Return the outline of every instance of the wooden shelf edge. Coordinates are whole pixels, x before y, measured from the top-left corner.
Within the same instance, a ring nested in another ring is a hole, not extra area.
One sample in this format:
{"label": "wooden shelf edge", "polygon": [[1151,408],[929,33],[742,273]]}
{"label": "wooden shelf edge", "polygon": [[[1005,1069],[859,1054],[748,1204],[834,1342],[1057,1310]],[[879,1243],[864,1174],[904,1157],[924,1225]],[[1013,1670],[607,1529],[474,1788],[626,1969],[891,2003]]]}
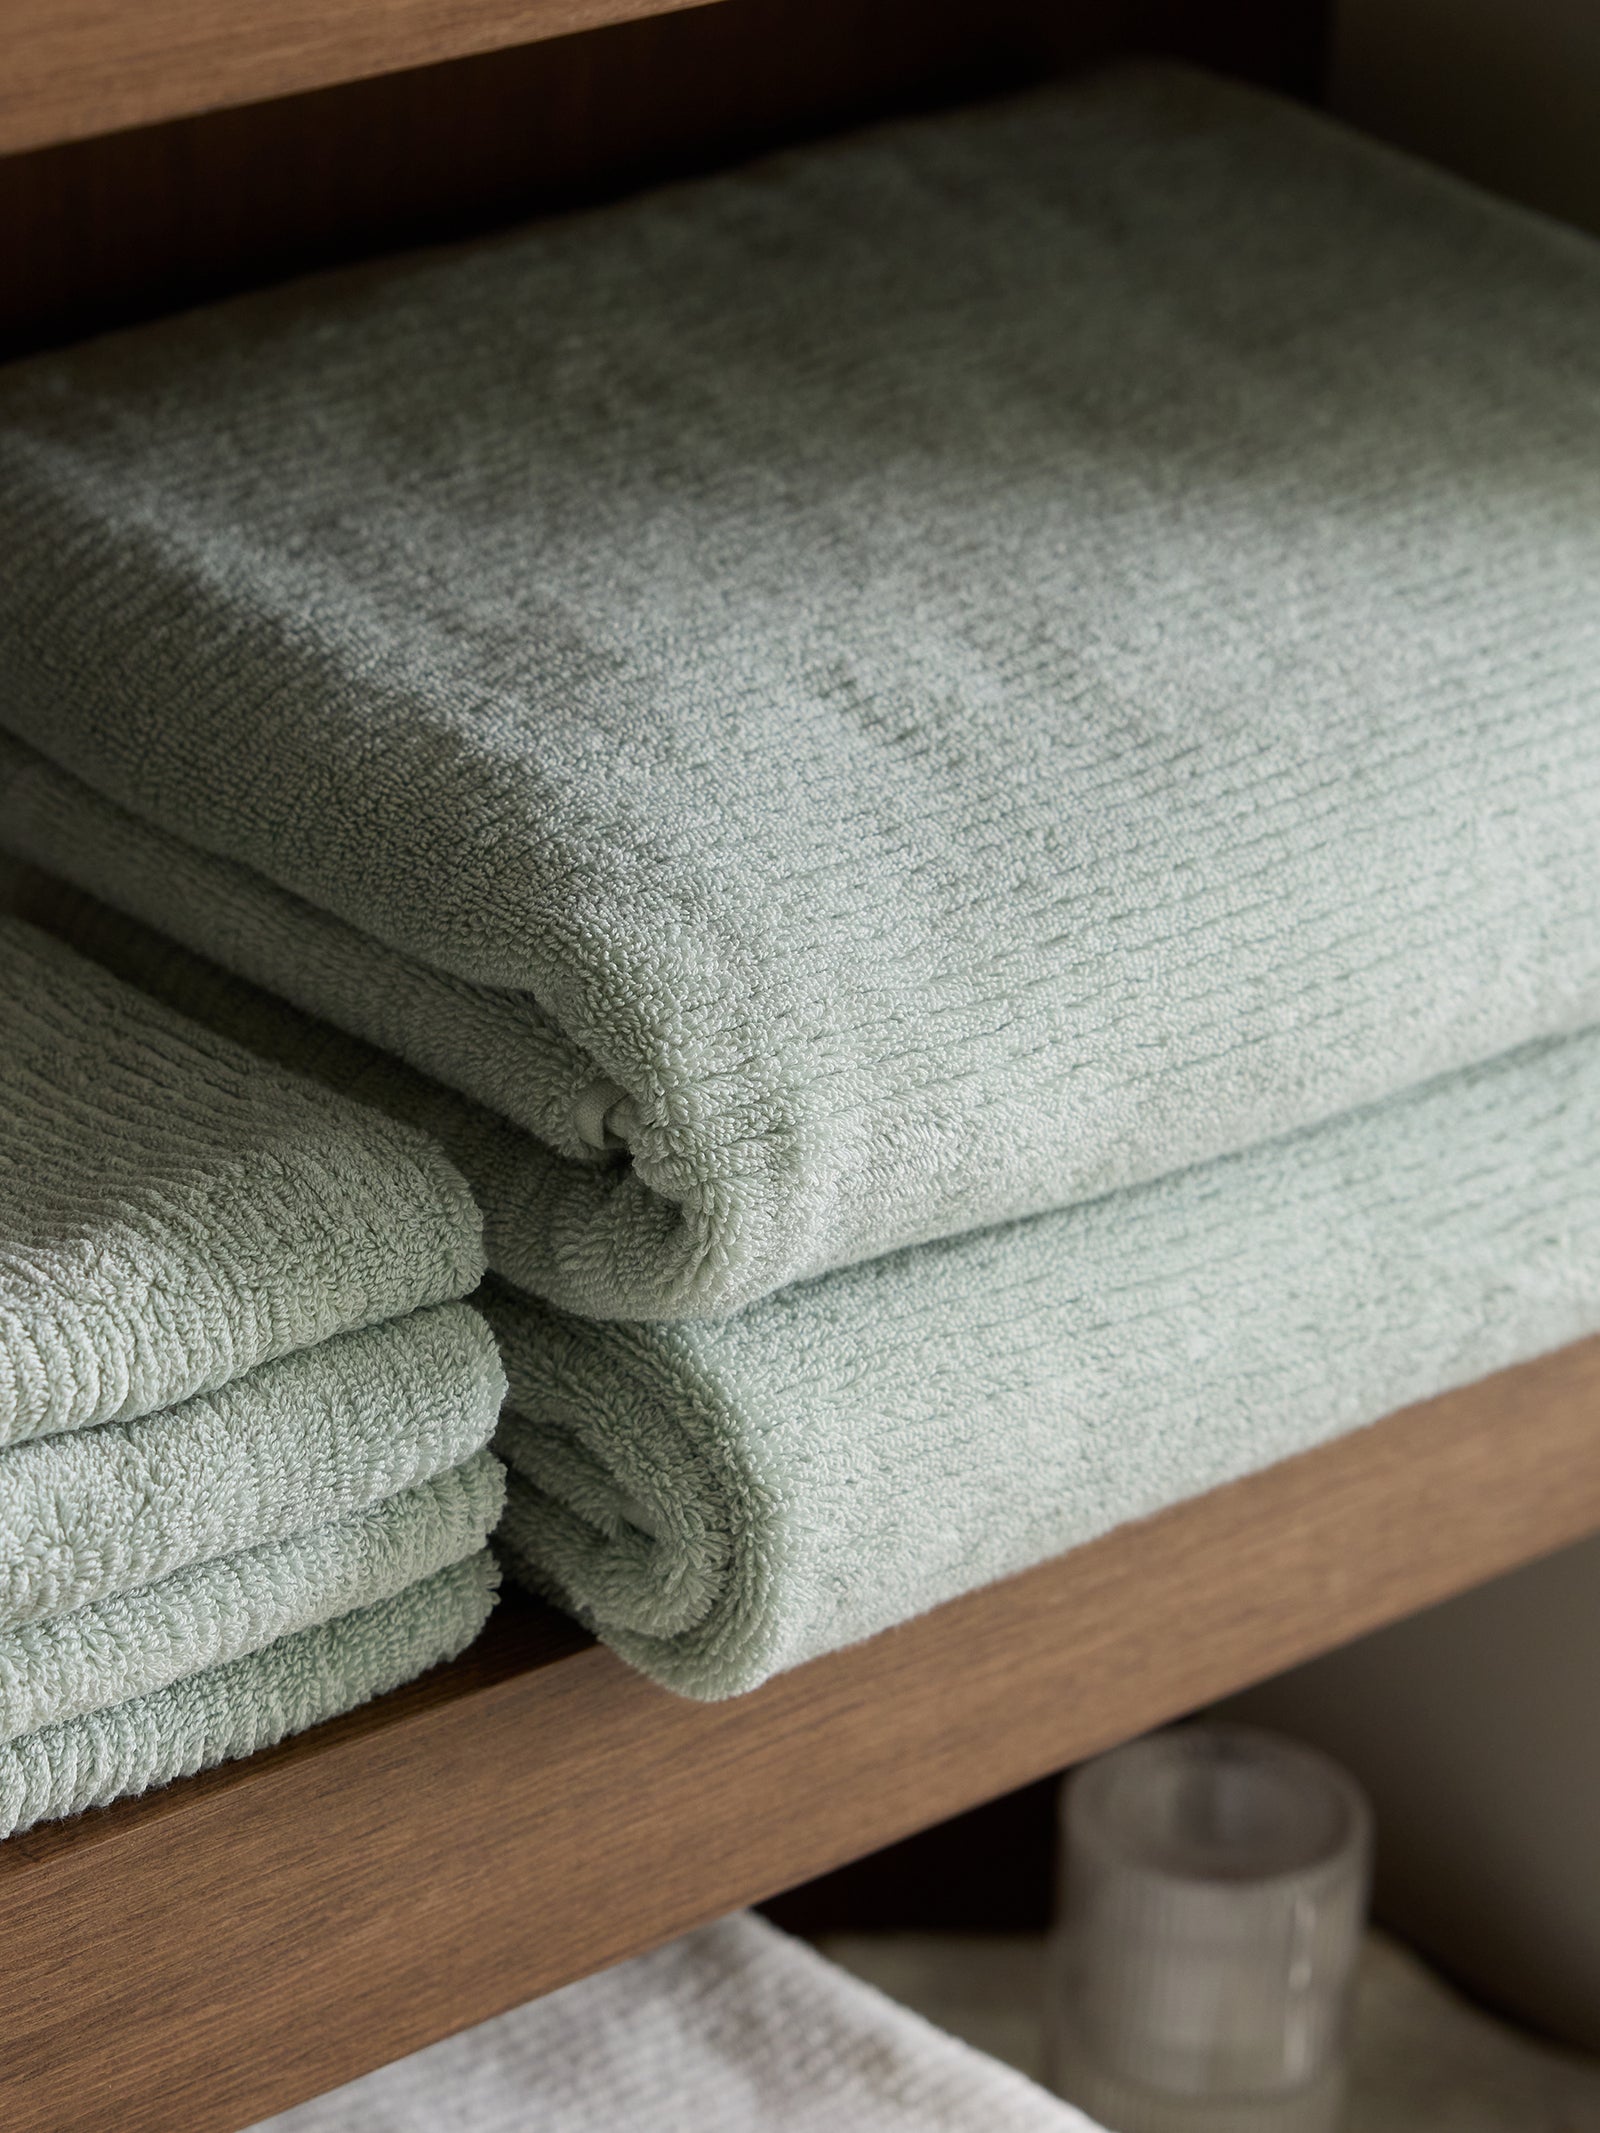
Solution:
{"label": "wooden shelf edge", "polygon": [[696,1705],[658,1691],[548,1612],[511,1600],[473,1654],[395,1696],[266,1755],[0,1847],[0,1944],[7,1950],[8,2022],[0,2069],[0,2120],[11,2133],[226,2133],[457,2029],[792,1885],[1600,1528],[1600,1338],[1427,1403],[1141,1523],[722,1705]]}
{"label": "wooden shelf edge", "polygon": [[555,38],[602,26],[707,4],[710,0],[382,0],[168,0],[146,0],[136,7],[100,0],[0,0],[0,42],[7,60],[0,92],[0,154],[15,153]]}

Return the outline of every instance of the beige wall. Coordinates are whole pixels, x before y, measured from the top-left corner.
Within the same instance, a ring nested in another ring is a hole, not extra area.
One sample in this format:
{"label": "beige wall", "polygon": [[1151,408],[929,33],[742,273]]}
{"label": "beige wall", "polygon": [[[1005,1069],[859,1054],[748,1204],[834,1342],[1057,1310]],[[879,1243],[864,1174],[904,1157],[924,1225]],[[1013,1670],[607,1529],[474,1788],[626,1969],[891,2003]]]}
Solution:
{"label": "beige wall", "polygon": [[1363,127],[1535,206],[1600,230],[1600,0],[1337,0],[1330,97],[1336,109]]}
{"label": "beige wall", "polygon": [[1600,2051],[1600,1541],[1591,1541],[1390,1628],[1234,1700],[1231,1711],[1322,1746],[1355,1772],[1372,1795],[1376,1812],[1378,1900],[1383,1917],[1490,2001],[1555,2035]]}

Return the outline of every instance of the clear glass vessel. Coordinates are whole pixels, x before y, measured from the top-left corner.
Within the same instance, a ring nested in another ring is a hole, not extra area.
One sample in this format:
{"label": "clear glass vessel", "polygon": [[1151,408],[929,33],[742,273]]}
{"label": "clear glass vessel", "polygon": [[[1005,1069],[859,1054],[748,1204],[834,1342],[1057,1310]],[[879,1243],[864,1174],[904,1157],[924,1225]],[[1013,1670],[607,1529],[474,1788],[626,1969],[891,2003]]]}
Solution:
{"label": "clear glass vessel", "polygon": [[1198,1724],[1148,1736],[1080,1768],[1063,1787],[1062,1885],[1052,1949],[1048,2022],[1053,2086],[1113,2133],[1334,2133],[1343,2124],[1348,2017],[1370,1881],[1371,1814],[1360,1788],[1337,1765],[1308,1748],[1247,1726]]}

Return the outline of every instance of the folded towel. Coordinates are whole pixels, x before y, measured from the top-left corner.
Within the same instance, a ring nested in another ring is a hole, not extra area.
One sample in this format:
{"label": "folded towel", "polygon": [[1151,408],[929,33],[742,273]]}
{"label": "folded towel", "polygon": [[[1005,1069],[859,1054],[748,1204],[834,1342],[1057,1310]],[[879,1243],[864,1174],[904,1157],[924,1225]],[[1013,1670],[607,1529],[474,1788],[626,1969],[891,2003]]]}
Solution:
{"label": "folded towel", "polygon": [[513,1470],[500,1543],[525,1581],[560,1598],[630,1661],[669,1686],[699,1696],[723,1695],[1404,1405],[1600,1330],[1600,1031],[1539,1045],[1275,1143],[1071,1210],[901,1254],[790,1289],[719,1326],[636,1326],[578,1321],[504,1289],[486,1294],[518,1410],[496,1442]]}
{"label": "folded towel", "polygon": [[[499,1334],[514,1406],[496,1441],[512,1472],[499,1542],[522,1581],[577,1611],[625,1657],[674,1689],[719,1696],[1390,1411],[1600,1329],[1600,1031],[1549,1041],[1277,1142],[1078,1207],[904,1252],[792,1287],[719,1325],[596,1325],[491,1281],[476,1298]],[[22,887],[29,909],[118,972],[224,1031],[373,1099],[431,1112],[464,1166],[475,1140],[518,1138],[479,1111],[77,893],[33,876]]]}
{"label": "folded towel", "polygon": [[65,1615],[0,1633],[0,1743],[147,1694],[194,1673],[243,1657],[277,1639],[376,1603],[483,1548],[504,1504],[503,1469],[490,1452],[480,1451],[465,1463],[344,1521],[190,1566],[134,1593],[116,1595]]}
{"label": "folded towel", "polygon": [[438,1149],[415,1132],[184,1020],[40,932],[0,918],[0,1834],[258,1745],[379,1691],[461,1646],[491,1604],[485,1541],[503,1502],[503,1470],[487,1448],[505,1388],[492,1334],[461,1297],[482,1273],[481,1223],[465,1183]]}
{"label": "folded towel", "polygon": [[257,2126],[255,2133],[616,2133],[906,2133],[1094,2133],[1087,2118],[1021,2076],[954,2039],[758,1919],[745,1914],[515,2010]]}
{"label": "folded towel", "polygon": [[271,1643],[247,1656],[195,1673],[151,1693],[0,1744],[0,1837],[169,1782],[220,1762],[255,1752],[397,1687],[427,1668],[458,1655],[480,1631],[493,1605],[496,1573],[489,1550],[482,1550],[387,1599]]}
{"label": "folded towel", "polygon": [[55,1616],[150,1585],[181,1568],[326,1526],[440,1474],[476,1454],[491,1435],[505,1386],[493,1338],[476,1311],[450,1303],[331,1340],[265,1365],[235,1382],[152,1416],[39,1439],[0,1450],[0,1630]]}
{"label": "folded towel", "polygon": [[0,829],[37,864],[19,869],[12,896],[24,915],[192,1019],[349,1097],[382,1109],[431,1137],[467,1179],[482,1216],[484,1251],[492,1268],[518,1285],[538,1293],[565,1190],[561,1159],[533,1134],[370,1044],[287,1006],[285,998],[244,981],[255,965],[231,923],[238,872],[137,821],[0,734]]}
{"label": "folded towel", "polygon": [[522,1277],[562,1306],[599,1315],[717,1315],[803,1275],[1170,1172],[1600,1016],[1600,729],[1598,253],[1593,245],[1258,94],[1176,69],[1134,67],[984,109],[886,129],[490,242],[303,283],[14,368],[0,385],[0,722],[108,798],[214,856],[229,893],[157,922],[507,1115],[548,1147]]}
{"label": "folded towel", "polygon": [[0,917],[0,1444],[152,1412],[335,1335],[466,1294],[481,1273],[481,1224],[464,1183],[435,1147],[408,1129],[282,1072],[168,1012],[35,930]]}

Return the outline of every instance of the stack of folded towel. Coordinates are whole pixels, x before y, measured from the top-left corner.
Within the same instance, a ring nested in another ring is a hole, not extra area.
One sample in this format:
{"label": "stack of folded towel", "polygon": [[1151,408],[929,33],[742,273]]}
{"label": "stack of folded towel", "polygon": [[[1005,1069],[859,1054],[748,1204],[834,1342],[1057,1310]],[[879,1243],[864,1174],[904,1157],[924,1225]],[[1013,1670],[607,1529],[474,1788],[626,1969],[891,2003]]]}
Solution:
{"label": "stack of folded towel", "polygon": [[1492,202],[1269,98],[1180,69],[1135,66],[967,114],[894,127],[497,241],[301,284],[19,368],[0,387],[1,841],[115,913],[59,898],[54,924],[159,994],[434,1133],[480,1197],[511,1399],[507,1559],[661,1681],[722,1695],[1194,1491],[1600,1327],[1600,399],[1600,256],[1593,243]]}
{"label": "stack of folded towel", "polygon": [[486,1539],[503,1502],[502,1472],[488,1445],[504,1386],[491,1334],[463,1297],[481,1273],[479,1220],[462,1179],[422,1137],[191,1025],[30,927],[0,919],[0,1836],[251,1751],[393,1687],[465,1646],[488,1617],[495,1581]]}

